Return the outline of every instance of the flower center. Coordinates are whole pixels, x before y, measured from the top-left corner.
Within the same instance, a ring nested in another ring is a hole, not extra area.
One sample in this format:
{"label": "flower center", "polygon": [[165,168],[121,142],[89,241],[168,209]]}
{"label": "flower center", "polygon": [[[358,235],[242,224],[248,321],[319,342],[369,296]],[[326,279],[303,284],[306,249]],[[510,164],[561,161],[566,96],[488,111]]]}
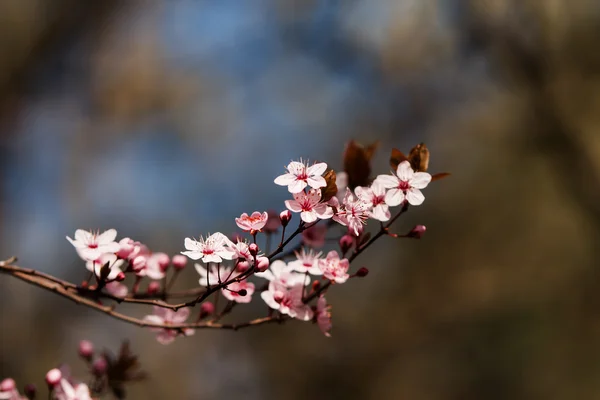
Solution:
{"label": "flower center", "polygon": [[98,248],[98,244],[96,243],[90,243],[89,245],[88,243],[88,248],[93,249],[94,249]]}
{"label": "flower center", "polygon": [[214,254],[214,250],[209,248],[205,248],[203,251],[203,254],[207,255]]}
{"label": "flower center", "polygon": [[380,204],[384,204],[385,202],[385,196],[373,196],[372,200],[373,206],[376,206]]}
{"label": "flower center", "polygon": [[398,184],[398,189],[405,191],[409,190],[411,188],[410,184],[406,181],[400,181],[399,186]]}

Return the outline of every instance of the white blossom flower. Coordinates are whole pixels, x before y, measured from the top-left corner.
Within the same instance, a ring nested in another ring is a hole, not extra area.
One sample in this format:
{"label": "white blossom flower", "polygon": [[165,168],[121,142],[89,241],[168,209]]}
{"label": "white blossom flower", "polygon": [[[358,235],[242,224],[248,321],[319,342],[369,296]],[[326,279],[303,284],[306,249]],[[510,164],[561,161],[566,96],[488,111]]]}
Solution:
{"label": "white blossom flower", "polygon": [[302,191],[293,195],[294,200],[286,200],[285,204],[288,209],[293,212],[299,212],[302,220],[307,223],[315,222],[318,219],[328,219],[333,216],[333,212],[332,208],[325,204],[320,202],[321,198],[321,189],[312,189],[307,193]]}
{"label": "white blossom flower", "polygon": [[365,203],[369,204],[370,211],[368,213],[369,217],[381,221],[388,221],[391,216],[388,206],[385,201],[386,189],[382,184],[376,181],[369,187],[356,187],[355,193],[359,200],[363,201]]}
{"label": "white blossom flower", "polygon": [[217,232],[204,239],[202,237],[197,241],[186,237],[184,244],[187,250],[180,253],[187,256],[191,259],[196,260],[201,259],[205,263],[213,262],[214,263],[220,263],[224,259],[232,260],[235,256],[235,253],[229,249],[233,244],[226,236],[221,233]]}
{"label": "white blossom flower", "polygon": [[410,204],[414,206],[422,204],[424,200],[424,196],[420,190],[425,188],[430,182],[432,178],[430,174],[425,172],[414,172],[408,161],[404,161],[399,164],[395,175],[379,175],[375,180],[384,187],[390,189],[385,196],[385,202],[390,206],[396,206],[406,200]]}
{"label": "white blossom flower", "polygon": [[288,173],[278,176],[274,181],[277,185],[288,186],[289,193],[298,193],[304,190],[307,185],[316,189],[327,186],[327,183],[322,175],[327,170],[327,163],[317,163],[311,166],[308,166],[301,161],[299,162],[293,161],[286,167]]}
{"label": "white blossom flower", "polygon": [[120,245],[115,240],[118,232],[114,229],[110,229],[100,234],[97,232],[90,232],[79,229],[75,233],[75,240],[74,240],[67,236],[67,239],[75,248],[80,257],[86,261],[92,261],[98,259],[103,253],[117,253],[120,249]]}

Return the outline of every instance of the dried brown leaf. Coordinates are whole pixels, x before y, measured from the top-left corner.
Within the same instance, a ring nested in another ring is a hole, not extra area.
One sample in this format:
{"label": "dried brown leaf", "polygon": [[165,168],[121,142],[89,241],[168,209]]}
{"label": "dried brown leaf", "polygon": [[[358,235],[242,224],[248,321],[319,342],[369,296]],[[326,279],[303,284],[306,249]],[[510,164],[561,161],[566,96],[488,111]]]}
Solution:
{"label": "dried brown leaf", "polygon": [[322,197],[321,201],[326,202],[330,199],[336,195],[337,191],[336,178],[336,174],[334,170],[330,169],[325,172],[323,176],[327,183],[326,187],[321,189],[322,193]]}
{"label": "dried brown leaf", "polygon": [[370,182],[371,166],[370,162],[373,155],[379,145],[379,141],[365,147],[354,141],[350,141],[347,145],[344,154],[343,164],[344,170],[348,175],[348,187],[353,190],[356,186],[368,186]]}

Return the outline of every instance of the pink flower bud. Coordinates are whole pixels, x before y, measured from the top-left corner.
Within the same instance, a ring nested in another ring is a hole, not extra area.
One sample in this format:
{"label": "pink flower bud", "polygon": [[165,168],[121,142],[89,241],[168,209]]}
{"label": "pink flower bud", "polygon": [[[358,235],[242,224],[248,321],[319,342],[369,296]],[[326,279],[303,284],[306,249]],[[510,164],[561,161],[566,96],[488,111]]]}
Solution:
{"label": "pink flower bud", "polygon": [[321,284],[320,283],[318,280],[314,280],[312,284],[312,289],[313,291],[317,291],[320,287]]}
{"label": "pink flower bud", "polygon": [[269,259],[266,257],[262,256],[257,258],[256,269],[258,272],[262,272],[266,271],[269,267],[270,263]]}
{"label": "pink flower bud", "polygon": [[171,261],[175,270],[180,270],[184,269],[187,263],[187,257],[183,255],[179,254],[180,255],[175,255],[173,256]]}
{"label": "pink flower bud", "polygon": [[215,310],[214,304],[211,302],[206,301],[201,304],[200,311],[200,318],[204,318],[213,314]]}
{"label": "pink flower bud", "polygon": [[31,384],[26,384],[24,388],[24,392],[27,398],[31,400],[35,399],[37,390],[35,385],[30,383]]}
{"label": "pink flower bud", "polygon": [[242,273],[247,271],[250,267],[250,266],[249,262],[245,261],[240,261],[237,265],[236,269],[237,269],[238,272]]}
{"label": "pink flower bud", "polygon": [[413,238],[419,239],[425,234],[426,230],[426,226],[422,225],[417,225],[409,232],[407,236]]}
{"label": "pink flower bud", "polygon": [[259,247],[255,243],[251,243],[248,248],[250,253],[252,256],[256,256],[259,250]]}
{"label": "pink flower bud", "polygon": [[358,269],[355,275],[358,277],[364,277],[368,275],[369,271],[366,267],[362,267]]}
{"label": "pink flower bud", "polygon": [[123,259],[127,259],[129,255],[133,252],[134,248],[134,243],[135,243],[132,239],[128,238],[124,238],[119,241],[120,249],[117,253],[116,253],[119,258]]}
{"label": "pink flower bud", "polygon": [[119,275],[118,273],[115,279],[116,281],[121,282],[124,280],[125,280],[126,276],[124,272],[119,272]]}
{"label": "pink flower bud", "polygon": [[92,342],[87,340],[81,340],[79,343],[78,352],[81,357],[89,361],[93,355],[94,353],[94,347]]}
{"label": "pink flower bud", "polygon": [[60,370],[56,368],[54,368],[47,372],[45,379],[48,386],[53,387],[59,383],[62,377],[62,374]]}
{"label": "pink flower bud", "polygon": [[103,357],[99,357],[93,362],[92,367],[92,373],[96,376],[103,376],[107,369],[107,362],[105,358]]}
{"label": "pink flower bud", "polygon": [[150,282],[147,289],[147,293],[150,295],[153,295],[159,292],[161,287],[160,283],[157,281],[154,281]]}
{"label": "pink flower bud", "polygon": [[279,214],[279,218],[283,227],[286,227],[290,221],[292,217],[292,212],[291,214],[290,210],[284,210]]}
{"label": "pink flower bud", "polygon": [[164,253],[160,252],[158,253],[154,253],[153,256],[155,257],[161,271],[163,272],[167,271],[168,268],[170,264],[170,259],[168,255]]}
{"label": "pink flower bud", "polygon": [[12,391],[16,389],[16,383],[14,379],[10,378],[6,378],[0,382],[0,392],[8,392]]}
{"label": "pink flower bud", "polygon": [[354,239],[351,235],[347,234],[345,234],[340,238],[339,243],[342,253],[346,253],[347,251],[351,249],[354,244]]}

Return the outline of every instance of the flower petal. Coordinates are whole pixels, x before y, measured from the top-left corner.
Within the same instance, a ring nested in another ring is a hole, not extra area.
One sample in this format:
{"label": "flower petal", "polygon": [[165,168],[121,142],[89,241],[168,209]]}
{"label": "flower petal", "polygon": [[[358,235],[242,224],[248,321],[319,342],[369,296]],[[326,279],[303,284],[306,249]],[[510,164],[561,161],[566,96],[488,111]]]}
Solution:
{"label": "flower petal", "polygon": [[304,222],[309,223],[315,222],[318,219],[317,214],[315,211],[305,211],[301,213],[301,218]]}
{"label": "flower petal", "polygon": [[409,182],[410,186],[417,189],[422,189],[426,187],[431,181],[432,177],[429,173],[423,172],[416,172],[412,178]]}
{"label": "flower petal", "polygon": [[290,183],[288,187],[288,191],[291,193],[298,193],[302,191],[307,185],[306,181],[302,180],[296,180],[291,183]]}
{"label": "flower petal", "polygon": [[107,244],[114,241],[115,240],[117,235],[117,231],[114,229],[108,229],[97,237],[98,243],[101,244]]}
{"label": "flower petal", "polygon": [[302,210],[302,208],[300,204],[295,200],[286,200],[285,203],[286,206],[290,211],[295,212],[301,212]]}
{"label": "flower petal", "polygon": [[413,188],[409,190],[408,189],[406,196],[407,201],[413,206],[417,206],[422,204],[425,198],[421,191],[418,189]]}
{"label": "flower petal", "polygon": [[327,168],[327,164],[325,163],[317,163],[308,167],[306,170],[306,174],[309,176],[320,176],[325,172]]}
{"label": "flower petal", "polygon": [[414,173],[409,161],[403,161],[398,165],[396,173],[397,177],[402,181],[408,181],[413,178]]}
{"label": "flower petal", "polygon": [[327,185],[326,181],[322,176],[319,176],[315,177],[308,177],[307,180],[308,185],[313,188],[317,188],[326,187]]}
{"label": "flower petal", "polygon": [[405,196],[402,190],[396,189],[392,189],[387,192],[385,197],[385,201],[388,206],[396,206],[403,202],[405,198]]}
{"label": "flower petal", "polygon": [[385,188],[397,188],[400,182],[398,178],[392,175],[384,174],[386,175],[378,175],[375,181]]}
{"label": "flower petal", "polygon": [[281,186],[287,186],[291,184],[295,181],[296,181],[296,177],[293,175],[288,173],[279,176],[275,178],[274,183]]}

